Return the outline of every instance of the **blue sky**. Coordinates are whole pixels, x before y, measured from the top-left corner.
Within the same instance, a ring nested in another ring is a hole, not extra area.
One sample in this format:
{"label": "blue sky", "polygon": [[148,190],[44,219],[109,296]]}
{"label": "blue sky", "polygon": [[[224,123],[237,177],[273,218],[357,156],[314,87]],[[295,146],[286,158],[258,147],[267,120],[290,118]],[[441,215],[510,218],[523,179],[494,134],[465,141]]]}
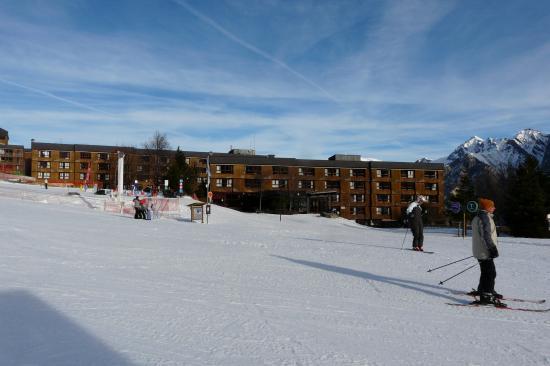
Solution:
{"label": "blue sky", "polygon": [[30,146],[30,138],[45,142],[141,146],[157,130],[167,134],[172,146],[188,150],[227,152],[231,147],[256,149],[257,153],[289,157],[325,159],[336,153],[349,153],[386,160],[413,161],[421,157],[442,158],[474,134],[481,137],[511,137],[526,127],[550,133],[550,1],[461,1],[278,0],[126,0],[4,0],[0,2],[0,126],[10,132],[10,143]]}

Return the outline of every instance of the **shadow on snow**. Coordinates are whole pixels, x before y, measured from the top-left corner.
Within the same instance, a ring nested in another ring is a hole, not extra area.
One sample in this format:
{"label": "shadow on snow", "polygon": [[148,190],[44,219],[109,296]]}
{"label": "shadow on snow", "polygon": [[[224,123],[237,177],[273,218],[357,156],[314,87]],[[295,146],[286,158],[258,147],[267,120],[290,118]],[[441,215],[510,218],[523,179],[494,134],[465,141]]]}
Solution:
{"label": "shadow on snow", "polygon": [[0,365],[39,365],[43,366],[96,365],[130,366],[133,364],[106,344],[70,319],[59,312],[37,297],[25,291],[17,290],[13,291],[0,292]]}
{"label": "shadow on snow", "polygon": [[464,299],[461,299],[441,293],[441,291],[449,291],[447,292],[456,291],[445,287],[392,277],[377,275],[372,273],[350,269],[322,263],[285,257],[284,256],[272,255],[274,257],[286,260],[294,263],[311,267],[323,270],[374,281],[390,284],[429,295],[442,298],[456,302],[463,302]]}

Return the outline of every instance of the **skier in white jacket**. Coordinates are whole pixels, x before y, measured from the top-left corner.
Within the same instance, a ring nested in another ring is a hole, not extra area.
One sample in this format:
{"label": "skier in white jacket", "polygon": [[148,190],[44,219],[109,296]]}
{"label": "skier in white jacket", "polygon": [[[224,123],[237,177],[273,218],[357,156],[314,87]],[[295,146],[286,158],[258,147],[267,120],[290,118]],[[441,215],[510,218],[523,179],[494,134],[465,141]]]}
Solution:
{"label": "skier in white jacket", "polygon": [[494,287],[497,274],[493,259],[498,257],[496,225],[493,220],[493,213],[495,209],[494,201],[484,198],[479,199],[480,210],[478,214],[472,221],[472,248],[473,256],[479,261],[481,273],[478,288],[476,293],[480,298],[479,303],[484,304],[493,304],[499,306],[506,306],[499,301],[502,296],[495,291]]}

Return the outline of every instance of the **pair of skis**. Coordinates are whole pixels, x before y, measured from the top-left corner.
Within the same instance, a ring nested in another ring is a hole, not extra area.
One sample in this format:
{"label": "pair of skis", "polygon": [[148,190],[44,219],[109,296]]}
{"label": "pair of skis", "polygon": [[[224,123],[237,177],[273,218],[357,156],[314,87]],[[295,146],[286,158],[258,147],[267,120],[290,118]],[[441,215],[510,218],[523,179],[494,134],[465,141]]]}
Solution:
{"label": "pair of skis", "polygon": [[[498,306],[498,304],[481,304],[474,302],[465,304],[459,303],[446,303],[451,306],[474,307],[489,307],[497,309],[505,310],[509,310],[531,312],[550,312],[550,308],[541,309],[525,308],[510,306]],[[528,299],[508,297],[504,297],[500,300],[507,302],[527,303],[536,304],[543,304],[547,301],[544,299]],[[453,294],[470,296],[475,298],[475,296],[470,293],[464,292],[457,292]]]}

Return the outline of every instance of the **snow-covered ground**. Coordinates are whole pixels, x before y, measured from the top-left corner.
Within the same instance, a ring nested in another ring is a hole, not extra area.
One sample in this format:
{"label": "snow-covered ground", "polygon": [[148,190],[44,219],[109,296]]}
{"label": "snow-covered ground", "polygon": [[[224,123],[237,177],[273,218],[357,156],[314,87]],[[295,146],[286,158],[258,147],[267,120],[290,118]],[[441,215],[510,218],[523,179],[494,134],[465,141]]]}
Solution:
{"label": "snow-covered ground", "polygon": [[[0,182],[0,365],[418,365],[550,365],[550,313],[532,313],[484,308],[452,307],[444,303],[469,301],[463,296],[452,294],[456,290],[467,290],[478,284],[478,267],[438,286],[439,282],[476,262],[470,259],[430,273],[426,270],[470,255],[470,240],[456,237],[454,232],[426,230],[425,248],[437,252],[432,255],[400,250],[405,233],[403,229],[384,230],[365,227],[342,219],[330,219],[309,215],[284,216],[242,213],[215,206],[208,224],[192,223],[185,219],[138,220],[101,211],[103,197],[91,195],[69,196],[67,190]],[[502,238],[497,267],[497,291],[517,297],[550,299],[550,240]],[[543,308],[549,305],[510,303],[510,305]],[[405,246],[411,246],[409,234]]]}

